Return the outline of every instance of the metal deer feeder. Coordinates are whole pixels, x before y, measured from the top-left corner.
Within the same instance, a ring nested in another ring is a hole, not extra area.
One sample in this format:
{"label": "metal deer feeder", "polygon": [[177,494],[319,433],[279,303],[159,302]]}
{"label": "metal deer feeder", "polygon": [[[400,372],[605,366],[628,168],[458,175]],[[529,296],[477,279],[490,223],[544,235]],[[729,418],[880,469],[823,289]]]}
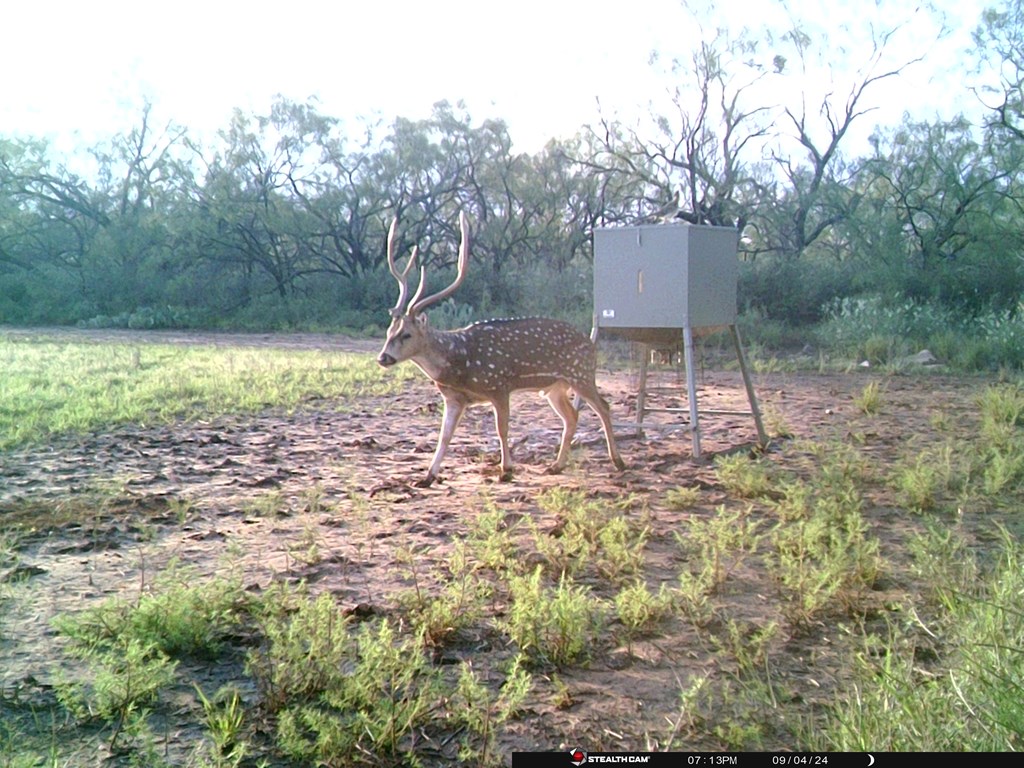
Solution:
{"label": "metal deer feeder", "polygon": [[[604,335],[647,344],[641,362],[637,408],[637,429],[641,430],[646,406],[649,346],[677,345],[682,336],[689,414],[694,458],[701,455],[699,418],[694,361],[694,338],[701,333],[728,327],[732,336],[750,406],[762,446],[768,442],[737,328],[738,232],[733,228],[683,224],[655,224],[629,227],[594,229],[594,340]],[[720,411],[708,411],[704,413],[732,413]]]}

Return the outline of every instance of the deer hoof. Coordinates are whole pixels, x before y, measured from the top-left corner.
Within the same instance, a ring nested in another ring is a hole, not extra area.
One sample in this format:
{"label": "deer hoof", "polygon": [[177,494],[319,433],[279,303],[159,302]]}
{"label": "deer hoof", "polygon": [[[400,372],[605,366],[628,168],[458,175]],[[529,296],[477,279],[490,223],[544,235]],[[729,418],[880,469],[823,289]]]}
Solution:
{"label": "deer hoof", "polygon": [[415,487],[421,488],[425,488],[429,487],[433,484],[436,479],[436,476],[429,474],[423,478],[415,483]]}
{"label": "deer hoof", "polygon": [[546,468],[544,472],[545,474],[554,475],[561,474],[564,469],[564,465],[554,464]]}

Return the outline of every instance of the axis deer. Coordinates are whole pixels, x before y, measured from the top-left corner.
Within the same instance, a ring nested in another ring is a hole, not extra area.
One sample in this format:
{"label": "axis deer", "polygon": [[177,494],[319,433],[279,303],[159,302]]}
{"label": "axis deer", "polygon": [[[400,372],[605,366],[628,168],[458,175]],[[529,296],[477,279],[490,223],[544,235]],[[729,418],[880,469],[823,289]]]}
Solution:
{"label": "axis deer", "polygon": [[426,476],[417,485],[428,486],[436,479],[448,446],[466,407],[491,404],[500,445],[502,480],[510,477],[512,462],[508,439],[510,393],[519,390],[540,390],[562,420],[563,429],[558,456],[548,471],[559,472],[567,462],[579,415],[568,394],[572,389],[592,407],[601,420],[609,456],[619,470],[625,467],[615,443],[609,406],[595,385],[596,349],[592,341],[570,324],[557,320],[541,318],[482,320],[457,330],[440,331],[430,328],[424,309],[452,295],[465,279],[469,253],[468,220],[463,212],[460,216],[461,241],[456,279],[446,288],[422,299],[427,269],[421,267],[418,289],[407,305],[408,277],[419,256],[416,247],[401,272],[396,265],[394,252],[397,218],[393,221],[387,239],[388,268],[399,284],[398,302],[389,311],[392,318],[383,348],[376,361],[385,368],[411,359],[436,385],[444,401],[444,413],[435,454]]}

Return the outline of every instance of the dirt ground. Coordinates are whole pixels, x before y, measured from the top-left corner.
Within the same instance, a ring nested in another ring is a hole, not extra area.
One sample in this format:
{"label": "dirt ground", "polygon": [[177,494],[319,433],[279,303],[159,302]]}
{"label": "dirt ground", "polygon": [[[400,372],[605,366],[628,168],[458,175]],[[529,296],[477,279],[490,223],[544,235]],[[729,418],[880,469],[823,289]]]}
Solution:
{"label": "dirt ground", "polygon": [[[555,487],[579,489],[594,499],[620,500],[631,496],[649,518],[648,583],[674,584],[686,561],[676,540],[695,516],[711,516],[729,498],[717,482],[712,461],[720,453],[753,449],[757,435],[750,415],[707,415],[702,418],[704,457],[693,460],[689,436],[670,414],[651,414],[648,421],[662,426],[637,439],[630,427],[618,427],[626,471],[616,471],[607,458],[597,417],[587,410],[582,417],[572,466],[561,476],[543,472],[558,448],[559,420],[535,394],[515,396],[511,429],[516,470],[511,482],[501,482],[491,461],[498,451],[489,410],[473,410],[456,433],[439,482],[429,489],[414,486],[429,464],[440,420],[439,397],[425,378],[399,395],[311,405],[291,415],[274,411],[246,417],[211,415],[208,420],[152,427],[123,427],[0,454],[0,532],[9,525],[22,529],[16,569],[29,590],[19,589],[0,628],[0,693],[51,701],[58,638],[49,621],[112,595],[132,595],[174,557],[211,575],[228,570],[242,574],[248,590],[262,590],[277,579],[305,580],[315,592],[329,591],[346,610],[393,611],[393,595],[409,586],[397,553],[411,547],[422,554],[424,568],[446,562],[453,539],[463,536],[486,501],[503,511],[509,520],[532,515],[543,530],[557,525],[534,502],[539,491]],[[553,696],[555,671],[541,671],[523,716],[509,723],[500,741],[502,750],[562,749],[580,745],[589,750],[658,749],[679,733],[680,693],[697,674],[728,675],[731,662],[703,635],[681,619],[627,647],[615,643],[612,628],[588,665],[557,671],[557,686],[569,696]],[[868,419],[852,403],[874,374],[859,372],[847,375],[758,374],[754,380],[770,429],[784,423],[793,436],[773,443],[767,456],[781,462],[785,446],[800,440],[827,441],[855,436],[863,452],[882,468],[906,451],[906,440],[927,445],[937,413],[970,431],[978,382],[932,375],[888,378],[882,413]],[[776,686],[809,712],[835,695],[836,626],[823,625],[808,635],[784,635],[771,652]],[[379,344],[320,335],[272,336],[68,331],[66,337],[78,340],[266,345],[375,350]],[[756,623],[777,619],[777,588],[739,573],[717,600],[723,614]],[[703,370],[698,377],[701,410],[744,411],[747,400],[737,371]],[[880,491],[865,513],[885,555],[898,551],[911,521]],[[600,372],[598,382],[619,422],[634,421],[636,375],[628,369]],[[455,659],[510,655],[497,634],[483,632],[447,652]],[[698,485],[703,493],[698,507],[674,512],[664,501],[668,489]],[[903,588],[896,568],[879,586],[879,604],[898,598]],[[710,722],[680,748],[716,748]],[[106,489],[107,497],[81,519],[75,500]],[[679,390],[655,398],[655,404],[680,406],[685,400]],[[168,727],[168,738],[187,742],[196,734]],[[678,372],[662,372],[662,383],[682,386]],[[14,572],[0,563],[0,580],[13,581]],[[313,542],[321,556],[302,557]],[[78,510],[62,520],[59,510]]]}

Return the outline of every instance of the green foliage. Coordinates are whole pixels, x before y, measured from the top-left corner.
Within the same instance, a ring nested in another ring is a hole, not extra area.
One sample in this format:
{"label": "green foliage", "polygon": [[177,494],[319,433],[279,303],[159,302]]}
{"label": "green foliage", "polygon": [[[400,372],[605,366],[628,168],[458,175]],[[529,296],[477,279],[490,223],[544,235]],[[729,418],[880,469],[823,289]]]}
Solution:
{"label": "green foliage", "polygon": [[719,588],[713,566],[706,565],[695,573],[687,570],[680,573],[678,588],[678,601],[681,612],[692,624],[698,627],[706,627],[715,617],[716,613],[715,606],[711,599],[711,594]]}
{"label": "green foliage", "polygon": [[417,553],[409,550],[398,553],[398,560],[405,566],[407,575],[413,582],[413,589],[398,596],[398,602],[407,612],[412,625],[429,645],[442,645],[461,629],[471,625],[481,617],[484,603],[492,590],[480,577],[477,565],[471,561],[465,541],[456,541],[442,577],[443,585],[437,595],[429,592],[419,568]]}
{"label": "green foliage", "polygon": [[440,677],[430,662],[421,635],[400,636],[390,621],[354,627],[326,592],[314,599],[280,588],[264,598],[263,628],[267,639],[266,646],[250,653],[248,666],[262,692],[264,705],[278,716],[277,738],[280,748],[293,759],[333,765],[347,765],[356,762],[355,754],[366,753],[396,758],[403,753],[411,760],[415,759],[407,740],[414,729],[428,722],[441,697]]}
{"label": "green foliage", "polygon": [[775,488],[775,481],[770,464],[765,461],[756,460],[745,454],[720,455],[715,458],[715,469],[718,480],[728,492],[742,498],[752,499],[771,495]]}
{"label": "green foliage", "polygon": [[[505,124],[498,119],[474,123],[464,109],[440,102],[424,120],[395,119],[387,136],[342,134],[337,119],[320,114],[314,105],[278,99],[264,115],[235,111],[214,146],[202,146],[177,125],[153,132],[147,106],[138,127],[89,150],[98,167],[94,180],[77,179],[47,155],[43,142],[4,142],[0,172],[0,217],[4,222],[0,288],[0,323],[67,324],[145,329],[195,326],[255,329],[365,328],[385,324],[396,287],[386,268],[384,243],[390,218],[400,214],[411,227],[400,245],[404,255],[415,242],[432,280],[447,278],[457,239],[457,214],[465,207],[474,215],[473,268],[450,317],[438,317],[442,327],[468,320],[468,304],[491,315],[540,313],[589,322],[589,264],[583,252],[595,211],[622,196],[606,185],[600,190],[572,160],[572,147],[556,148],[533,157],[515,152]],[[422,204],[410,209],[411,196]]]}
{"label": "green foliage", "polygon": [[543,559],[552,575],[577,575],[589,568],[595,569],[604,576],[616,580],[631,576],[639,571],[643,564],[647,533],[646,529],[640,529],[624,515],[615,513],[614,509],[606,502],[588,499],[583,492],[554,488],[541,493],[537,500],[541,509],[558,516],[558,523],[552,532],[545,534],[532,519],[527,519],[526,526],[532,531],[534,548]]}
{"label": "green foliage", "polygon": [[313,351],[119,344],[74,344],[43,341],[15,342],[0,340],[0,366],[4,371],[3,389],[5,406],[0,412],[0,450],[69,432],[79,432],[125,423],[153,423],[214,411],[226,413],[253,412],[274,406],[295,408],[311,398],[349,398],[368,393],[394,391],[412,371],[385,376],[369,355]]}
{"label": "green foliage", "polygon": [[158,577],[148,590],[134,599],[114,597],[97,606],[72,617],[58,617],[56,624],[59,630],[82,648],[103,652],[129,641],[172,658],[215,658],[221,650],[225,637],[238,623],[244,598],[240,583],[234,580],[217,579],[197,581],[195,570],[172,566]]}
{"label": "green foliage", "polygon": [[646,561],[645,552],[647,533],[646,529],[638,530],[622,515],[610,519],[598,534],[599,553],[595,565],[602,575],[614,581],[618,581],[625,577],[630,577],[642,571]]}
{"label": "green foliage", "polygon": [[961,532],[943,528],[933,524],[926,531],[911,538],[907,546],[913,560],[913,570],[930,586],[924,596],[931,601],[949,608],[951,599],[955,604],[961,594],[969,594],[976,590],[981,568],[976,557]]}
{"label": "green foliage", "polygon": [[852,278],[853,268],[852,262],[839,262],[818,258],[795,258],[792,253],[774,257],[763,257],[751,262],[741,262],[738,290],[739,305],[747,312],[752,311],[781,328],[788,326],[807,326],[821,320],[828,303],[847,296],[855,284]]}
{"label": "green foliage", "polygon": [[758,671],[766,665],[771,644],[780,633],[780,629],[776,621],[762,625],[729,619],[724,624],[724,632],[716,636],[714,641],[718,648],[727,653],[735,660],[739,673],[750,673]]}
{"label": "green foliage", "polygon": [[984,444],[1003,449],[1013,444],[1020,436],[1020,427],[1024,427],[1024,391],[1019,385],[986,387],[979,400],[981,415],[981,436]]}
{"label": "green foliage", "polygon": [[870,416],[878,413],[881,409],[884,400],[883,396],[885,387],[877,381],[873,381],[868,383],[854,399],[854,406],[862,413]]}
{"label": "green foliage", "polygon": [[939,448],[925,450],[907,459],[895,468],[892,483],[898,492],[902,504],[911,509],[922,512],[931,511],[938,507],[944,493],[955,488],[963,479],[958,465],[956,445],[946,444]]}
{"label": "green foliage", "polygon": [[485,500],[485,508],[472,523],[467,540],[467,545],[479,567],[502,573],[514,571],[518,565],[518,548],[514,540],[512,527],[507,524],[505,514],[490,502]]}
{"label": "green foliage", "polygon": [[[9,568],[16,566],[19,559],[18,550],[18,537],[14,532],[6,531],[0,531],[0,571],[7,572]],[[7,576],[0,583],[0,639],[3,639],[4,623],[3,619],[7,614],[6,603],[10,598],[14,586],[9,582],[17,580]]]}
{"label": "green foliage", "polygon": [[[1003,77],[986,116],[878,127],[866,157],[848,153],[849,127],[870,112],[878,78],[868,77],[856,86],[856,110],[825,94],[817,118],[803,112],[811,93],[783,106],[794,118],[779,140],[798,142],[782,163],[764,162],[765,104],[737,110],[744,87],[765,75],[752,52],[770,38],[780,75],[787,60],[825,54],[808,35],[725,36],[695,50],[690,71],[673,55],[673,79],[691,84],[711,106],[694,115],[687,109],[688,89],[681,89],[643,132],[613,120],[530,154],[519,151],[502,119],[473,120],[463,106],[440,102],[425,119],[396,118],[386,127],[323,115],[314,104],[278,99],[260,114],[236,110],[208,146],[174,123],[156,132],[148,104],[137,124],[92,147],[77,148],[96,164],[91,178],[76,177],[42,140],[0,139],[0,323],[113,325],[125,327],[366,328],[383,325],[395,288],[384,263],[387,225],[394,216],[402,216],[401,252],[416,244],[432,279],[450,276],[461,209],[474,218],[472,269],[454,304],[438,307],[438,326],[462,325],[470,306],[485,314],[544,314],[588,324],[592,315],[590,234],[595,226],[653,220],[659,207],[683,193],[684,217],[725,227],[741,223],[740,306],[772,323],[774,339],[785,344],[786,329],[818,323],[834,302],[856,297],[901,295],[916,304],[940,306],[967,320],[991,311],[1015,313],[1024,282],[1020,261],[1021,201],[1019,14],[1013,5],[985,12],[974,52]],[[1024,360],[1018,340],[1016,351],[987,347],[964,351],[975,365]],[[687,172],[671,161],[680,146],[691,147]]]}
{"label": "green foliage", "polygon": [[[677,542],[684,551],[698,553],[697,561],[702,564],[703,577],[696,579],[696,584],[706,584],[710,589],[715,590],[725,583],[729,576],[748,556],[756,551],[760,538],[760,522],[751,516],[752,507],[740,508],[731,511],[721,505],[711,516],[691,519],[686,534],[676,533]],[[695,584],[686,584],[690,588]]]}
{"label": "green foliage", "polygon": [[697,505],[699,501],[701,494],[699,487],[685,487],[681,486],[668,489],[665,494],[665,503],[668,508],[673,510],[680,511]]}
{"label": "green foliage", "polygon": [[794,626],[804,626],[823,613],[838,606],[852,611],[875,582],[880,566],[878,541],[870,536],[861,509],[862,501],[854,488],[830,485],[825,481],[811,490],[791,488],[783,503],[784,517],[767,537],[770,549],[766,556],[768,568],[783,589],[786,600],[783,613]]}
{"label": "green foliage", "polygon": [[[135,600],[115,597],[74,616],[58,616],[54,622],[59,632],[71,640],[70,653],[84,662],[84,672],[77,679],[63,678],[56,691],[61,704],[79,720],[97,719],[111,726],[110,749],[114,749],[127,740],[138,755],[156,755],[149,728],[150,713],[162,692],[176,681],[178,659],[211,660],[220,657],[227,634],[239,624],[244,600],[239,582],[221,579],[198,581],[193,570],[172,566]],[[239,701],[223,709],[203,699],[220,765],[238,765],[245,753],[245,744],[238,739],[242,718]],[[154,757],[144,764],[161,765]],[[236,724],[227,736],[228,726],[236,720]]]}
{"label": "green foliage", "polygon": [[645,582],[637,581],[622,588],[615,596],[614,603],[617,617],[626,629],[629,636],[649,631],[661,621],[671,615],[676,603],[675,594],[663,583],[655,594]]}
{"label": "green foliage", "polygon": [[376,626],[365,625],[352,635],[348,646],[351,656],[345,666],[337,670],[329,686],[310,701],[290,695],[288,704],[279,714],[278,742],[285,753],[293,759],[331,765],[352,763],[359,752],[395,759],[416,760],[409,741],[416,728],[428,722],[442,695],[437,671],[432,667],[419,640],[414,637],[400,639],[388,620]]}
{"label": "green foliage", "polygon": [[315,699],[328,690],[344,685],[344,679],[352,663],[354,644],[350,636],[350,621],[339,609],[330,595],[325,593],[312,600],[278,586],[263,598],[261,625],[267,645],[249,652],[247,666],[262,693],[264,704],[270,712],[277,712],[293,701]]}
{"label": "green foliage", "polygon": [[154,645],[147,645],[135,637],[123,636],[106,646],[78,644],[72,652],[87,662],[89,671],[85,680],[73,682],[66,680],[58,684],[57,695],[62,704],[72,715],[81,720],[96,718],[110,725],[112,729],[110,743],[113,750],[124,735],[133,740],[143,737],[150,707],[155,703],[160,692],[173,682],[177,662],[171,660]]}
{"label": "green foliage", "polygon": [[574,584],[564,573],[555,588],[546,587],[543,582],[543,569],[538,566],[530,576],[513,576],[509,584],[510,604],[504,628],[520,650],[532,660],[562,666],[574,663],[586,658],[592,647],[605,610],[600,601],[592,596],[587,587]]}
{"label": "green foliage", "polygon": [[1024,479],[1024,404],[1024,391],[1018,386],[994,386],[986,389],[980,398],[981,424],[978,451],[975,457],[979,464],[975,471],[982,475],[982,490],[988,497],[995,497],[1016,489]]}
{"label": "green foliage", "polygon": [[523,666],[522,657],[516,656],[498,694],[493,694],[481,681],[469,662],[463,662],[451,704],[457,716],[465,725],[469,733],[462,741],[458,757],[467,763],[484,767],[501,764],[501,755],[496,753],[496,742],[497,728],[517,714],[532,687],[532,679]]}
{"label": "green foliage", "polygon": [[459,304],[450,298],[430,310],[430,322],[433,327],[444,330],[461,328],[469,324],[475,319],[472,306],[465,304]]}
{"label": "green foliage", "polygon": [[245,758],[248,752],[248,745],[243,736],[243,728],[245,717],[241,696],[236,688],[228,686],[219,690],[210,701],[199,686],[195,684],[195,689],[202,706],[207,733],[213,747],[211,758],[213,767],[222,768],[237,768]]}
{"label": "green foliage", "polygon": [[827,307],[826,320],[819,329],[819,338],[831,348],[878,365],[893,363],[917,350],[927,348],[940,360],[952,366],[967,370],[991,369],[1002,367],[1017,369],[1024,367],[1024,318],[1017,307],[1006,309],[980,309],[972,314],[965,314],[936,303],[925,303],[898,296],[890,301],[873,295],[834,301]]}
{"label": "green foliage", "polygon": [[805,735],[811,748],[844,751],[944,752],[951,751],[1007,752],[1020,750],[1024,742],[1024,557],[1020,543],[1003,530],[996,564],[979,580],[972,577],[976,569],[981,570],[962,546],[954,547],[958,558],[967,557],[967,572],[945,556],[937,563],[939,552],[949,553],[948,542],[939,549],[929,548],[918,551],[926,573],[939,573],[954,564],[960,572],[952,582],[943,578],[932,583],[944,610],[937,621],[943,640],[940,662],[944,669],[939,675],[921,667],[920,641],[912,631],[890,627],[888,636],[869,636],[855,658],[859,674],[852,690],[836,700],[825,726]]}

